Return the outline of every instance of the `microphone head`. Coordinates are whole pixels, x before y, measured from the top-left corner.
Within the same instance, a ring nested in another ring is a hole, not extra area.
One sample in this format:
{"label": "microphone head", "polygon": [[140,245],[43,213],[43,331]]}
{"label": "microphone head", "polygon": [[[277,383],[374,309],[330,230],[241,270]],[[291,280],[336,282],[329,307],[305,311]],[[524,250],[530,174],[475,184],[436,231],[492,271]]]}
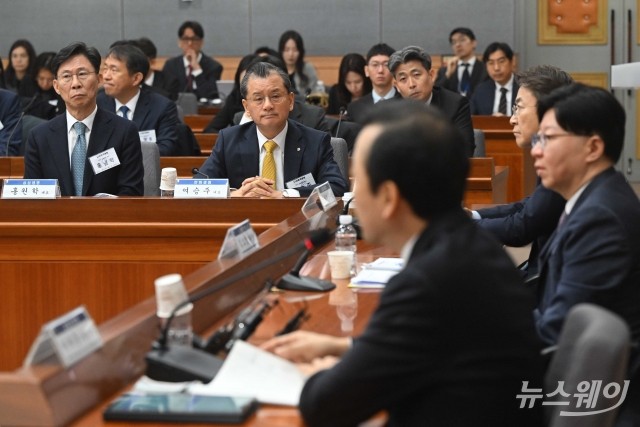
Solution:
{"label": "microphone head", "polygon": [[199,173],[199,169],[197,167],[193,167],[191,171],[193,175],[194,174],[198,174]]}
{"label": "microphone head", "polygon": [[305,244],[307,249],[311,250],[326,243],[330,241],[333,235],[333,233],[326,228],[323,228],[311,231],[308,236],[305,240]]}

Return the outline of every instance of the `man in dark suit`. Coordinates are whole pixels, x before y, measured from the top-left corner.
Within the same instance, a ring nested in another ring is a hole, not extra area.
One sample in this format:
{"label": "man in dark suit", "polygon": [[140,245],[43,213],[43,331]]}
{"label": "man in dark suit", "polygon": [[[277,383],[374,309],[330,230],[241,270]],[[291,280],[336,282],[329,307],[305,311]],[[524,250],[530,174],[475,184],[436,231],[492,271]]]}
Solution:
{"label": "man in dark suit", "polygon": [[[527,263],[522,268],[522,274],[527,278],[532,278],[538,275],[538,260],[539,252],[555,229],[559,218],[566,202],[559,194],[544,187],[539,182],[532,194],[520,201],[509,204],[479,210],[471,213],[479,226],[491,232],[504,244],[516,247],[532,244]],[[517,75],[520,85],[510,122],[513,126],[513,131],[517,145],[523,149],[529,149],[533,136],[538,132],[539,124],[536,107],[539,99],[550,93],[555,89],[572,83],[573,79],[564,71],[552,66],[545,65],[533,67]]]}
{"label": "man in dark suit", "polygon": [[179,82],[175,79],[169,80],[162,71],[153,69],[154,67],[157,55],[157,49],[154,43],[147,37],[143,37],[132,41],[135,45],[141,49],[149,61],[149,70],[144,80],[144,84],[156,92],[175,101],[175,98],[172,98],[172,94],[176,94],[180,91]]}
{"label": "man in dark suit", "polygon": [[14,93],[4,89],[0,89],[0,156],[15,156],[19,155],[20,149],[22,142],[22,124],[20,120],[21,114],[21,107],[20,98]]}
{"label": "man in dark suit", "polygon": [[471,29],[463,27],[459,27],[451,31],[449,37],[449,41],[455,56],[448,61],[447,64],[439,69],[437,77],[436,84],[447,89],[458,93],[469,98],[472,96],[475,89],[479,84],[487,78],[487,73],[484,65],[481,61],[477,60],[475,50],[477,46],[475,35]]}
{"label": "man in dark suit", "polygon": [[301,393],[299,407],[307,426],[350,426],[359,424],[380,411],[388,412],[390,426],[540,426],[540,408],[519,409],[520,403],[515,397],[521,389],[522,380],[540,385],[542,372],[538,342],[530,313],[532,297],[522,285],[510,260],[498,244],[469,220],[460,207],[469,165],[465,145],[451,124],[438,112],[421,104],[398,101],[376,107],[372,124],[366,125],[359,135],[354,154],[355,195],[359,208],[358,215],[365,239],[400,253],[405,261],[405,269],[389,281],[363,334],[352,341],[351,337],[334,337],[300,331],[268,341],[262,347],[295,362],[309,377]]}
{"label": "man in dark suit", "polygon": [[104,93],[99,93],[97,99],[98,107],[119,115],[134,122],[139,131],[140,139],[157,144],[161,156],[171,156],[176,154],[178,115],[175,103],[145,87],[141,88],[141,84],[149,69],[149,64],[148,60],[142,51],[132,44],[119,44],[112,47],[104,60],[103,77]]}
{"label": "man in dark suit", "polygon": [[143,166],[139,135],[134,124],[111,113],[97,108],[96,99],[100,78],[101,57],[96,49],[78,41],[62,49],[52,60],[52,69],[55,76],[54,87],[66,104],[66,113],[36,127],[30,132],[25,151],[25,179],[58,179],[62,196],[90,196],[99,193],[138,196],[143,195]]}
{"label": "man in dark suit", "polygon": [[[178,82],[176,86],[171,82],[170,86],[177,87],[179,92],[193,92],[198,99],[203,98],[211,99],[218,98],[218,91],[216,81],[220,80],[223,69],[221,64],[201,51],[203,45],[204,31],[201,25],[195,21],[185,21],[178,30],[178,46],[183,50],[183,55],[172,58],[166,61],[163,70],[164,74],[170,81],[174,80]],[[177,93],[172,93],[172,99],[177,99]]]}
{"label": "man in dark suit", "polygon": [[[288,119],[289,113],[293,107],[294,94],[287,73],[270,63],[258,62],[248,69],[241,83],[242,103],[253,122],[220,130],[213,152],[200,169],[201,174],[214,178],[228,178],[233,189],[232,196],[243,197],[288,197],[307,196],[317,184],[329,182],[336,196],[341,196],[349,188],[333,158],[333,151],[330,144],[330,137],[327,133],[315,130]],[[287,186],[291,181],[301,178],[300,182]]]}
{"label": "man in dark suit", "polygon": [[489,45],[485,51],[483,56],[483,60],[486,65],[488,74],[490,78],[479,84],[470,99],[471,115],[478,115],[512,116],[512,107],[515,103],[517,93],[519,88],[517,80],[514,73],[514,65],[513,61],[514,53],[508,44],[500,42],[494,42]]}
{"label": "man in dark suit", "polygon": [[431,58],[422,48],[415,46],[409,46],[392,54],[389,61],[389,68],[394,78],[394,85],[403,98],[414,99],[433,106],[441,110],[461,133],[468,147],[468,155],[472,156],[475,148],[475,144],[468,100],[464,97],[449,90],[434,86],[434,71],[431,67]]}
{"label": "man in dark suit", "polygon": [[365,67],[365,73],[372,83],[372,91],[357,100],[350,103],[347,107],[347,117],[351,120],[361,124],[365,119],[367,114],[373,105],[382,100],[397,98],[402,98],[393,85],[393,77],[388,67],[389,61],[389,57],[396,51],[384,42],[371,47],[366,56],[367,63]]}

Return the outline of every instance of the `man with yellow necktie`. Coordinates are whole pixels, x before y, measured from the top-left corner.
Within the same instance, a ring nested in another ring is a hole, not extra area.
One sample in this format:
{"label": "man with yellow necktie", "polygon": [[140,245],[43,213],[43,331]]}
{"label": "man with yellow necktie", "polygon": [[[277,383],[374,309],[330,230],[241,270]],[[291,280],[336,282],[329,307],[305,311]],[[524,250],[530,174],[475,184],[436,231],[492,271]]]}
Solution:
{"label": "man with yellow necktie", "polygon": [[245,124],[221,130],[212,154],[200,168],[200,173],[211,178],[228,178],[234,191],[230,194],[235,197],[267,197],[274,198],[307,196],[319,184],[329,182],[335,195],[340,197],[349,187],[333,158],[329,134],[305,126],[287,118],[293,106],[294,96],[289,79],[285,72],[270,64],[261,62],[254,65],[248,70],[241,83],[242,102],[246,112],[253,121]]}

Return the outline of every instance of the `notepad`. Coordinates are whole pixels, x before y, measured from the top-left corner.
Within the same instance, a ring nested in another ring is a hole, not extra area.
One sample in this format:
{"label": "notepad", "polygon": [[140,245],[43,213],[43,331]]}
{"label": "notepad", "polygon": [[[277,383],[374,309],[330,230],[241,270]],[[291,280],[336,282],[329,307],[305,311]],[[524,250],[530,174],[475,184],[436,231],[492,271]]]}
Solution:
{"label": "notepad", "polygon": [[400,258],[379,258],[371,263],[363,265],[362,270],[354,277],[349,285],[352,288],[378,289],[383,288],[390,279],[401,271],[404,266],[404,261]]}

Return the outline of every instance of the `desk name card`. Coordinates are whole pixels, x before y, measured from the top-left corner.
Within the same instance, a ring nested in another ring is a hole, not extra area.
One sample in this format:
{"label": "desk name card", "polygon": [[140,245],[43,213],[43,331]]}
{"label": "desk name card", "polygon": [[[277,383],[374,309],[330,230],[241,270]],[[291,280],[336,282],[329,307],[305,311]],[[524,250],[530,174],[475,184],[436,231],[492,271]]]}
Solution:
{"label": "desk name card", "polygon": [[177,179],[174,192],[174,198],[229,198],[229,179]]}
{"label": "desk name card", "polygon": [[2,198],[5,199],[55,199],[59,194],[58,179],[3,179]]}
{"label": "desk name card", "polygon": [[218,259],[226,259],[238,257],[243,258],[260,247],[257,236],[250,223],[249,218],[228,229],[223,243],[221,247]]}

